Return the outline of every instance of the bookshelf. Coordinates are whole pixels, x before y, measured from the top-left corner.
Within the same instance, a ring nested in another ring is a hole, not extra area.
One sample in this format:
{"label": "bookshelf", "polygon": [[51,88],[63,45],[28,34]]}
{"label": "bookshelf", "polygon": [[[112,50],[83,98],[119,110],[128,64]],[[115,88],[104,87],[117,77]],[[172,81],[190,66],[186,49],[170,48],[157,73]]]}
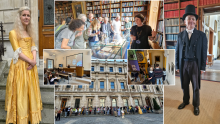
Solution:
{"label": "bookshelf", "polygon": [[61,4],[57,2],[55,2],[55,16],[56,14],[55,18],[58,22],[60,25],[64,19],[65,20],[67,17],[72,17],[72,13],[73,13],[71,4],[72,2],[73,1],[68,2],[70,1],[63,1],[62,4]]}
{"label": "bookshelf", "polygon": [[158,37],[157,41],[156,41],[158,46],[157,47],[156,49],[162,48],[163,42],[163,37],[164,33],[163,35],[164,29],[164,6],[163,1],[160,1],[159,4],[158,12],[157,27],[156,26],[157,32],[157,37]]}
{"label": "bookshelf", "polygon": [[124,28],[124,21],[127,16],[132,25],[136,24],[135,23],[134,20],[134,16],[140,13],[144,15],[145,19],[145,20],[144,24],[148,24],[149,10],[150,12],[149,6],[150,8],[150,1],[122,1],[116,0],[112,1],[87,1],[86,4],[86,14],[88,17],[89,13],[93,13],[94,14],[94,18],[103,17],[107,17],[111,20],[115,19],[118,13],[121,17],[120,20],[122,23],[122,31]]}
{"label": "bookshelf", "polygon": [[[177,42],[177,34],[185,30],[185,25],[183,21],[182,22],[182,17],[185,12],[185,7],[190,4],[193,4],[196,8],[195,12],[199,15],[199,9],[209,7],[219,6],[220,4],[220,0],[182,0],[164,0],[164,14],[165,20],[164,18],[165,36],[165,48],[168,49],[175,49],[175,46]],[[196,28],[199,29],[199,18],[196,23]]]}

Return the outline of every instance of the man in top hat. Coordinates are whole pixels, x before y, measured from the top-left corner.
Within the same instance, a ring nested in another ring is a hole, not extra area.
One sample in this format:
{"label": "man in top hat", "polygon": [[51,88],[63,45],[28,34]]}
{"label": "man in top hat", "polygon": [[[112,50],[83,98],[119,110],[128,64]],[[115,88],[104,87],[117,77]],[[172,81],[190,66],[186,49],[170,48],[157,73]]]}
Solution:
{"label": "man in top hat", "polygon": [[199,115],[200,95],[199,96],[200,82],[200,74],[202,74],[206,67],[207,49],[207,39],[205,33],[202,32],[195,29],[196,21],[198,19],[198,15],[196,14],[195,13],[195,6],[193,5],[188,5],[185,9],[185,13],[183,16],[184,23],[186,24],[186,30],[178,34],[178,39],[176,49],[175,61],[176,63],[176,71],[180,73],[181,86],[183,90],[183,103],[179,105],[178,109],[182,109],[187,105],[189,104],[190,95],[189,92],[189,87],[190,81],[192,82],[193,92],[193,103],[192,103],[194,107],[194,115]]}

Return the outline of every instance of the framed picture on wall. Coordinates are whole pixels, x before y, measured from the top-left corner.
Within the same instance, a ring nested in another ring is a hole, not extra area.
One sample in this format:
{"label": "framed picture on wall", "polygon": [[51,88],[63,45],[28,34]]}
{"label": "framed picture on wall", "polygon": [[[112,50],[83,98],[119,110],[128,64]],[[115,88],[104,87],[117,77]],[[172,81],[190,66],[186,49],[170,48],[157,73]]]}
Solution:
{"label": "framed picture on wall", "polygon": [[215,20],[214,25],[214,31],[216,34],[217,30],[217,20]]}
{"label": "framed picture on wall", "polygon": [[204,16],[205,20],[204,18],[205,22],[205,25],[209,27],[209,24],[210,16]]}
{"label": "framed picture on wall", "polygon": [[85,14],[83,6],[83,2],[75,2],[73,3],[72,4],[73,16],[75,20],[77,17],[79,16],[77,15],[84,14]]}
{"label": "framed picture on wall", "polygon": [[160,62],[160,56],[155,56],[155,62]]}

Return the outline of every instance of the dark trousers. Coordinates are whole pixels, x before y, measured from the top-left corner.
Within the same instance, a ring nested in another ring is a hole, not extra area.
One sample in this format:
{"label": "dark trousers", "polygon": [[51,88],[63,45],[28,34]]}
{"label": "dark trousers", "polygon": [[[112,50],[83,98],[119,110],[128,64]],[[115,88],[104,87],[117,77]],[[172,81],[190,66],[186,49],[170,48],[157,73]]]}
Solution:
{"label": "dark trousers", "polygon": [[60,113],[58,113],[56,119],[57,121],[58,119],[58,117],[60,121]]}
{"label": "dark trousers", "polygon": [[184,64],[183,69],[183,80],[182,85],[184,97],[183,95],[183,102],[187,104],[189,103],[190,96],[189,91],[189,87],[190,81],[192,82],[193,92],[193,105],[194,107],[198,107],[200,105],[199,90],[199,80],[198,82],[199,71],[198,66],[196,61],[183,61]]}

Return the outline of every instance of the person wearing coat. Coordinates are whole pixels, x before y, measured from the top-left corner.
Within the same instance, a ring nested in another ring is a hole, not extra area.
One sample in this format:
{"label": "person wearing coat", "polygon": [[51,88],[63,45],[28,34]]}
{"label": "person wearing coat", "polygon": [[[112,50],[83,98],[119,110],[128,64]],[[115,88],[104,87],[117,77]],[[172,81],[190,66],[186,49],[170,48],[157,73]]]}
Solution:
{"label": "person wearing coat", "polygon": [[114,108],[114,114],[116,118],[117,116],[117,110],[115,106]]}
{"label": "person wearing coat", "polygon": [[200,96],[199,92],[200,86],[200,74],[202,74],[206,67],[207,49],[207,39],[205,33],[204,33],[200,31],[195,28],[196,22],[197,18],[198,20],[198,15],[195,14],[195,6],[193,5],[188,5],[185,9],[185,13],[183,16],[184,23],[186,24],[186,30],[178,34],[178,38],[177,43],[175,57],[176,71],[180,73],[181,87],[183,91],[183,101],[184,102],[179,105],[178,109],[182,109],[187,105],[189,104],[190,95],[189,94],[189,85],[190,81],[192,82],[193,92],[193,97],[194,115],[199,115]]}
{"label": "person wearing coat", "polygon": [[94,115],[96,115],[96,105],[94,108]]}

